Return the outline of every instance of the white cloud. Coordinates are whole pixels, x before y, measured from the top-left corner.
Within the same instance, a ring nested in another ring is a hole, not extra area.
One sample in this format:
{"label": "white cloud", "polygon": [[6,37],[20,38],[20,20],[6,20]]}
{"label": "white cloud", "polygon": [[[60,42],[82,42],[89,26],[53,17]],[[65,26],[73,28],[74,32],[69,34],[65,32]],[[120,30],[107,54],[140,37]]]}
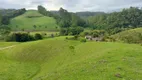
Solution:
{"label": "white cloud", "polygon": [[142,7],[142,0],[126,0],[128,1],[124,0],[2,0],[4,1],[0,1],[0,8],[23,8],[32,9],[36,9],[38,5],[42,5],[46,7],[49,10],[57,10],[61,7],[62,7],[70,11],[74,11],[72,12],[79,11],[107,11],[105,12],[110,11],[117,10],[123,8],[127,8],[131,6],[138,7]]}

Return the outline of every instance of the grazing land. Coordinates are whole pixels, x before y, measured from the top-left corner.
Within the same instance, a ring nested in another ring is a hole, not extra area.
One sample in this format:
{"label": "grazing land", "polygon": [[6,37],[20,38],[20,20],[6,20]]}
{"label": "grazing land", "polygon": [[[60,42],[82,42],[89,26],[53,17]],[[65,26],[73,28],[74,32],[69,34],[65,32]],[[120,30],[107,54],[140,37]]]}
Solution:
{"label": "grazing land", "polygon": [[[25,8],[19,9],[18,8],[14,9],[0,9],[0,80],[142,80],[142,8],[136,7],[124,8],[123,10],[114,12],[78,12],[70,12],[62,7],[57,11],[49,11],[43,5],[38,5],[36,10],[26,10]],[[34,8],[34,6],[42,1],[30,1],[22,6],[26,5]],[[87,7],[84,9],[79,9],[84,10],[88,9],[90,10],[94,8],[86,8],[90,7],[85,4],[83,5]],[[17,2],[11,1],[13,7]],[[65,8],[68,8],[67,4]],[[52,5],[57,5],[56,3]],[[34,3],[34,5],[32,6],[31,5]],[[115,7],[111,7],[112,9]],[[10,2],[9,5],[10,8]]]}
{"label": "grazing land", "polygon": [[[43,40],[18,44],[14,47],[0,51],[0,79],[5,80],[57,80],[55,79],[62,80],[93,80],[102,80],[106,79],[121,80],[133,80],[137,79],[138,80],[142,79],[142,64],[141,66],[142,58],[142,46],[137,44],[114,43],[110,42],[89,42],[83,43],[79,41],[65,40],[65,37],[56,37],[58,38],[54,38]],[[14,45],[15,45],[15,43],[12,43],[8,45],[6,43],[2,43],[7,45],[3,47]]]}
{"label": "grazing land", "polygon": [[29,31],[48,31],[46,30],[51,31],[57,31],[58,29],[58,25],[57,27],[56,22],[54,18],[46,16],[44,16],[37,11],[35,10],[30,10],[28,11],[22,15],[19,16],[12,19],[10,24],[9,25],[11,26],[12,30],[16,31],[20,31],[24,30]]}
{"label": "grazing land", "polygon": [[118,41],[130,43],[141,43],[142,39],[142,28],[134,28],[136,29],[132,29],[124,31],[123,31],[112,36],[112,37]]}

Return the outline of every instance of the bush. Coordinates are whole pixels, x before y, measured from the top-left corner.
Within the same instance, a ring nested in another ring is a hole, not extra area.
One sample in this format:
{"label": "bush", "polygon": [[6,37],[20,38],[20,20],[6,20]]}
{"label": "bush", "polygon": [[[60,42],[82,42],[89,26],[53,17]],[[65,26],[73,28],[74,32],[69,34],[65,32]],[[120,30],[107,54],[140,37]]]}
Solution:
{"label": "bush", "polygon": [[77,40],[78,38],[78,36],[76,34],[74,37],[74,40]]}
{"label": "bush", "polygon": [[69,28],[61,28],[60,31],[60,35],[78,35],[85,30],[81,27],[71,27]]}
{"label": "bush", "polygon": [[83,32],[79,34],[81,35],[79,36],[83,37],[90,34],[88,33],[90,32]]}
{"label": "bush", "polygon": [[70,49],[75,49],[75,47],[73,46],[69,46]]}
{"label": "bush", "polygon": [[131,34],[122,36],[121,39],[123,41],[127,43],[141,43],[142,41],[142,34],[138,32],[134,32],[136,33],[133,33],[133,35]]}
{"label": "bush", "polygon": [[86,42],[88,40],[84,39],[81,39],[80,42]]}
{"label": "bush", "polygon": [[31,41],[35,40],[33,36],[32,36],[27,33],[13,33],[9,35],[4,39],[9,42],[10,41],[22,42]]}
{"label": "bush", "polygon": [[38,33],[36,33],[34,37],[36,41],[37,40],[41,40],[42,39],[42,35]]}
{"label": "bush", "polygon": [[51,34],[51,38],[54,38],[54,34]]}
{"label": "bush", "polygon": [[64,38],[68,40],[69,38],[68,37]]}

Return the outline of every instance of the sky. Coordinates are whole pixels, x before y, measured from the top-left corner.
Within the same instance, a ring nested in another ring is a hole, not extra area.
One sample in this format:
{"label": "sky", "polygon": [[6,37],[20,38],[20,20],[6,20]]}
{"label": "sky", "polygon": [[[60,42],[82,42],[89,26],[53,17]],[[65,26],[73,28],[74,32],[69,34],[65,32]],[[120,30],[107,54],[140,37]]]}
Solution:
{"label": "sky", "polygon": [[71,12],[87,11],[94,11],[92,12],[98,11],[102,11],[107,12],[120,10],[124,8],[128,8],[132,6],[135,7],[142,7],[142,0],[0,0],[0,8],[4,8],[8,9],[6,8],[18,9],[22,8],[31,9],[37,9],[37,6],[40,5],[44,6],[47,10],[59,10],[60,7],[64,7],[62,8],[66,9]]}

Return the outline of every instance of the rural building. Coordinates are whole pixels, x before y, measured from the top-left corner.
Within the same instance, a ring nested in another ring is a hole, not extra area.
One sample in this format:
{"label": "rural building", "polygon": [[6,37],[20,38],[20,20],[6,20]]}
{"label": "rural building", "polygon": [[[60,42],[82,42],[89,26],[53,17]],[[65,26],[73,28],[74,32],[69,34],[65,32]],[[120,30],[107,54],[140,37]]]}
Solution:
{"label": "rural building", "polygon": [[84,39],[95,41],[102,41],[103,38],[101,37],[93,37],[89,35],[88,35],[84,37],[86,38]]}

